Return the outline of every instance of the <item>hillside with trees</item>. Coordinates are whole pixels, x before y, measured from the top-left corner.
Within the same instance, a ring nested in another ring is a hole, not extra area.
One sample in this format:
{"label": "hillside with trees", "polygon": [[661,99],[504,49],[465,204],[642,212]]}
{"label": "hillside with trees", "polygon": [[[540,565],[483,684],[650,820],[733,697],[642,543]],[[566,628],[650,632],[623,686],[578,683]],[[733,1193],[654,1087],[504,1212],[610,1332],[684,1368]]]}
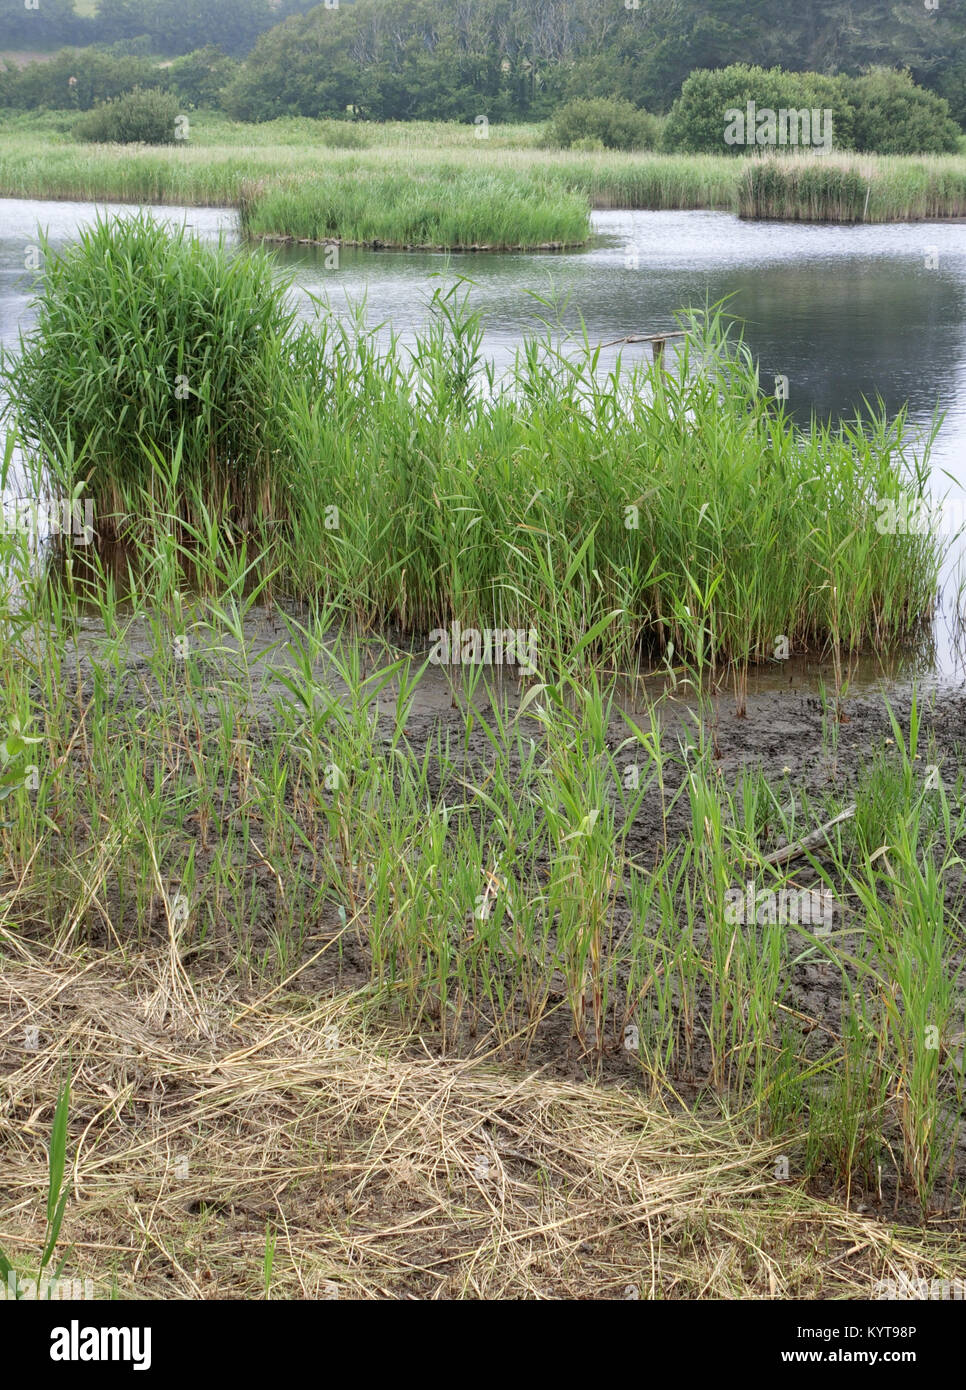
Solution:
{"label": "hillside with trees", "polygon": [[0,49],[39,51],[50,47],[99,44],[134,45],[142,51],[172,56],[183,55],[215,41],[224,53],[236,55],[248,54],[258,37],[289,16],[309,10],[312,0],[98,0],[93,14],[75,12],[74,0],[37,0],[36,8],[26,8],[23,0],[0,0]]}
{"label": "hillside with trees", "polygon": [[638,0],[558,0],[362,0],[342,0],[337,9],[323,5],[283,22],[261,37],[232,90],[229,108],[241,118],[263,119],[286,114],[338,116],[349,106],[370,119],[471,119],[481,111],[496,120],[546,118],[563,100],[617,96],[654,112],[667,112],[691,71],[742,62],[797,71],[857,75],[871,66],[907,67],[915,81],[948,97],[960,122],[966,115],[966,0],[945,0],[937,11],[914,4],[898,6],[888,0],[813,0],[792,7],[780,0]]}
{"label": "hillside with trees", "polygon": [[[259,121],[287,115],[395,120],[431,119],[472,120],[482,112],[492,121],[545,120],[567,101],[617,99],[658,115],[669,112],[691,72],[741,65],[855,78],[873,69],[906,69],[914,82],[946,98],[960,127],[966,123],[966,0],[943,0],[934,7],[891,0],[807,0],[793,7],[785,0],[455,0],[332,0],[312,6],[305,0],[97,0],[93,14],[76,14],[71,0],[46,0],[28,11],[21,0],[0,0],[0,49],[37,51],[67,45],[84,48],[84,63],[101,71],[107,58],[173,58],[216,47],[222,55],[244,62],[237,73],[222,65],[203,90],[236,118]],[[34,75],[11,97],[17,83],[6,83],[8,105],[43,105],[50,82]],[[98,76],[95,86],[108,98],[124,89],[123,82]],[[162,81],[144,66],[136,78],[142,86]]]}

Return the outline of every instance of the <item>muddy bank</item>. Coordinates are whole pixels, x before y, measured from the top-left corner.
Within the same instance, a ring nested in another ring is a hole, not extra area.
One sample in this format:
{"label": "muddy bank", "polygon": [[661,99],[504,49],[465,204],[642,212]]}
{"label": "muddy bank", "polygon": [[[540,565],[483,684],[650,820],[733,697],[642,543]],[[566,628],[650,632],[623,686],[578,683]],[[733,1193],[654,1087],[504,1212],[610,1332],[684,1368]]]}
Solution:
{"label": "muddy bank", "polygon": [[[241,922],[230,909],[206,933],[186,935],[180,957],[194,980],[239,974],[254,986],[253,962],[261,961],[307,1000],[335,999],[372,986],[376,975],[370,930],[378,924],[366,867],[342,853],[331,816],[299,788],[299,755],[290,718],[308,718],[287,681],[299,668],[294,614],[260,613],[247,623],[243,649],[223,634],[193,627],[185,661],[173,665],[156,632],[137,622],[110,643],[94,620],[77,625],[77,653],[64,666],[80,732],[68,754],[72,776],[87,780],[95,770],[84,755],[83,721],[93,702],[111,710],[118,739],[142,738],[144,780],[190,803],[203,789],[215,815],[183,817],[164,853],[174,863],[190,848],[201,895],[217,880],[224,846],[237,847],[251,910]],[[649,790],[620,829],[623,847],[609,907],[611,941],[650,928],[636,915],[630,880],[648,873],[672,846],[694,838],[684,746],[701,726],[722,789],[733,789],[749,769],[759,771],[780,805],[797,804],[796,827],[811,831],[851,798],[870,764],[896,741],[892,718],[907,732],[914,698],[910,688],[857,680],[839,704],[800,687],[801,672],[765,672],[750,686],[745,715],[738,718],[733,692],[724,690],[702,709],[683,692],[667,694],[659,706],[665,761],[663,792]],[[494,1059],[568,1081],[594,1080],[653,1090],[653,1077],[626,1039],[620,1007],[606,1020],[600,1043],[575,1035],[572,982],[554,967],[538,1018],[517,993],[519,957],[489,957],[490,981],[504,990],[508,1013],[495,1014],[492,996],[442,1003],[419,990],[417,1053],[437,1058]],[[514,676],[475,689],[471,712],[459,670],[423,668],[400,719],[398,677],[381,689],[368,757],[391,772],[401,755],[425,769],[425,805],[406,836],[418,858],[424,818],[443,807],[458,807],[482,845],[494,845],[493,809],[482,795],[494,771],[494,701],[512,715],[529,686]],[[801,1057],[809,1064],[840,1043],[844,1002],[858,982],[847,961],[863,926],[856,904],[841,896],[835,907],[836,952],[825,954],[790,925],[780,1005]],[[936,769],[954,796],[966,741],[966,692],[935,689],[920,694],[919,766]],[[676,1104],[695,1105],[714,1089],[707,1022],[714,1004],[706,987],[699,988],[696,1014],[679,1019],[673,1082]],[[163,898],[156,894],[142,918],[132,921],[119,884],[109,877],[85,930],[92,945],[104,950],[127,934],[163,947],[172,927]],[[287,857],[268,848],[265,808],[251,812],[251,775],[272,764],[292,772],[281,796],[301,840]],[[639,689],[614,713],[605,740],[620,780],[644,760],[625,719],[646,727],[649,695]],[[541,901],[556,867],[544,838],[536,837],[503,869],[526,902]],[[884,1169],[869,1191],[853,1180],[849,1201],[887,1216],[922,1219],[902,1184]],[[520,717],[521,740],[504,742],[500,756],[511,788],[526,796],[521,758],[535,744],[545,758],[553,754],[531,705]],[[346,684],[332,656],[316,653],[308,711],[347,700]],[[929,1219],[959,1227],[966,1155],[962,1142]],[[204,759],[218,760],[226,709],[231,712],[233,746],[244,759],[246,778],[205,779]],[[308,887],[316,905],[296,908],[305,932],[281,956],[279,931],[294,894],[300,903]],[[385,669],[401,652],[368,640],[356,645],[363,677]],[[451,921],[453,959],[475,959],[472,898],[463,921]],[[956,868],[946,882],[950,941],[961,943],[962,874]],[[784,843],[779,815],[760,825],[760,851],[775,851]],[[809,892],[821,882],[814,865],[802,859],[793,870],[796,887]],[[631,997],[624,960],[614,967],[613,991]],[[388,992],[386,1022],[400,1022],[399,992]],[[694,949],[704,951],[706,924],[698,923]],[[42,939],[49,928],[36,920],[24,929]],[[846,1195],[830,1174],[826,1191],[839,1199]],[[41,708],[49,695],[38,682],[34,697]],[[556,943],[550,930],[547,960],[556,960]],[[70,849],[80,856],[90,847],[78,840]],[[409,676],[424,663],[416,653]]]}
{"label": "muddy bank", "polygon": [[553,241],[531,244],[498,243],[442,244],[386,241],[378,239],[361,240],[333,237],[317,239],[278,233],[246,233],[251,240],[269,244],[329,247],[343,247],[371,251],[395,251],[441,253],[494,253],[547,252],[576,250],[588,245],[589,238],[577,242]]}

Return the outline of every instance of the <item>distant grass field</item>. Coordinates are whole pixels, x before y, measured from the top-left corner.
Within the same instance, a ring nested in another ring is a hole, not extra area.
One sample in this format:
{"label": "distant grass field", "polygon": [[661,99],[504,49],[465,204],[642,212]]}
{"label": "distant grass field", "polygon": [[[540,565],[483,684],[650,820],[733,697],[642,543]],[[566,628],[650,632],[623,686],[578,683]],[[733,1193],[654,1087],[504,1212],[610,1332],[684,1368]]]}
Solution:
{"label": "distant grass field", "polygon": [[966,159],[962,156],[886,157],[845,155],[764,159],[616,152],[580,153],[544,149],[542,126],[492,125],[483,139],[474,125],[426,122],[369,124],[289,118],[259,125],[232,122],[220,114],[191,113],[188,140],[168,147],[79,145],[73,138],[69,113],[9,117],[0,136],[0,196],[81,199],[240,207],[251,235],[403,246],[528,248],[579,243],[588,237],[591,208],[716,209],[762,218],[876,222],[966,216]]}

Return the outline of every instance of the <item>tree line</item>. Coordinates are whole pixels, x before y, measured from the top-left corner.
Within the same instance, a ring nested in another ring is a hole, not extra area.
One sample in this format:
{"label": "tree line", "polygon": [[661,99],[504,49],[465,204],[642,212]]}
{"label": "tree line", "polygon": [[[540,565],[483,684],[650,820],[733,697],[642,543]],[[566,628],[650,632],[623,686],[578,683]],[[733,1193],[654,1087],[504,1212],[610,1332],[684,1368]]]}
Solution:
{"label": "tree line", "polygon": [[[99,0],[93,17],[76,16],[72,0],[37,0],[37,9],[25,9],[24,0],[0,0],[0,43],[5,47],[41,48],[59,44],[114,44],[113,56],[185,55],[215,44],[223,54],[245,59],[240,68],[222,66],[208,85],[226,111],[241,119],[262,120],[284,115],[355,116],[376,120],[443,119],[537,120],[575,99],[619,99],[656,114],[668,113],[691,72],[743,63],[766,69],[855,78],[873,67],[906,69],[916,83],[948,99],[954,118],[966,125],[966,0],[747,0],[331,0],[313,7],[301,0]],[[42,79],[33,77],[19,87],[9,80],[0,102],[45,105]],[[137,79],[142,86],[152,81],[147,65]],[[82,61],[97,62],[91,49]]]}
{"label": "tree line", "polygon": [[61,46],[133,44],[137,50],[170,56],[183,55],[215,41],[226,54],[243,55],[250,51],[259,36],[289,16],[309,10],[317,0],[199,0],[99,0],[93,15],[75,13],[74,0],[0,0],[0,48],[44,49]]}
{"label": "tree line", "polygon": [[471,119],[480,112],[495,120],[545,118],[561,103],[578,98],[619,98],[656,113],[667,113],[692,70],[720,68],[739,61],[766,68],[857,76],[871,66],[906,67],[916,82],[948,98],[959,121],[966,121],[966,0],[944,0],[932,11],[917,0],[800,0],[793,6],[786,0],[445,0],[341,0],[337,9],[323,5],[274,27],[260,38],[227,98],[233,115],[259,120],[283,114],[339,116],[349,107],[372,119]]}

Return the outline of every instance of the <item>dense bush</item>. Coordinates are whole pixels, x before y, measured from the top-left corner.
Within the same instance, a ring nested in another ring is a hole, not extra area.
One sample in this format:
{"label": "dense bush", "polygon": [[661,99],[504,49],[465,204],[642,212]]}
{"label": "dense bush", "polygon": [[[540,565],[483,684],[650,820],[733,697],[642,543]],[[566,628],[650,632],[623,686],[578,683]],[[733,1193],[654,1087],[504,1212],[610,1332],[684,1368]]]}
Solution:
{"label": "dense bush", "polygon": [[[663,134],[665,149],[694,152],[746,154],[750,149],[781,147],[766,126],[757,127],[736,143],[729,143],[724,136],[730,122],[729,111],[747,112],[748,102],[754,102],[758,111],[831,111],[834,148],[886,154],[940,153],[956,150],[960,131],[949,115],[948,102],[914,84],[909,74],[879,68],[862,77],[829,77],[814,73],[796,73],[737,64],[722,69],[694,71],[684,84],[680,97],[673,107]],[[824,116],[819,134],[825,135]]]}
{"label": "dense bush", "polygon": [[110,143],[132,143],[141,142],[154,145],[173,143],[176,138],[178,117],[181,104],[175,93],[136,88],[129,93],[83,114],[76,122],[74,132],[78,139],[89,142]]}
{"label": "dense bush", "polygon": [[19,70],[11,66],[0,72],[0,106],[25,110],[45,109],[86,111],[98,104],[110,100],[136,87],[164,86],[166,79],[163,71],[152,61],[135,56],[122,57],[96,49],[75,50],[65,49],[55,54],[49,61],[32,63]]}
{"label": "dense bush", "polygon": [[626,150],[654,148],[658,142],[660,127],[658,119],[624,100],[600,98],[570,101],[557,109],[549,125],[548,138],[550,144],[563,148],[594,148],[599,141],[599,148]]}
{"label": "dense bush", "polygon": [[[849,148],[853,142],[855,113],[843,80],[812,73],[795,73],[736,64],[722,69],[695,71],[684,83],[680,97],[673,106],[664,131],[665,149],[695,153],[742,154],[765,146],[756,144],[757,128],[745,133],[745,139],[739,143],[726,143],[727,112],[735,110],[746,113],[749,102],[754,102],[758,111],[831,110],[834,147]],[[819,134],[825,135],[824,115]]]}
{"label": "dense bush", "polygon": [[168,80],[184,105],[194,107],[220,107],[222,92],[238,71],[238,62],[226,56],[215,44],[207,46],[175,60],[167,69]]}
{"label": "dense bush", "polygon": [[855,125],[855,145],[858,150],[887,154],[945,153],[957,151],[961,131],[951,117],[948,101],[915,85],[908,74],[884,69],[877,69],[850,83],[856,110]]}

